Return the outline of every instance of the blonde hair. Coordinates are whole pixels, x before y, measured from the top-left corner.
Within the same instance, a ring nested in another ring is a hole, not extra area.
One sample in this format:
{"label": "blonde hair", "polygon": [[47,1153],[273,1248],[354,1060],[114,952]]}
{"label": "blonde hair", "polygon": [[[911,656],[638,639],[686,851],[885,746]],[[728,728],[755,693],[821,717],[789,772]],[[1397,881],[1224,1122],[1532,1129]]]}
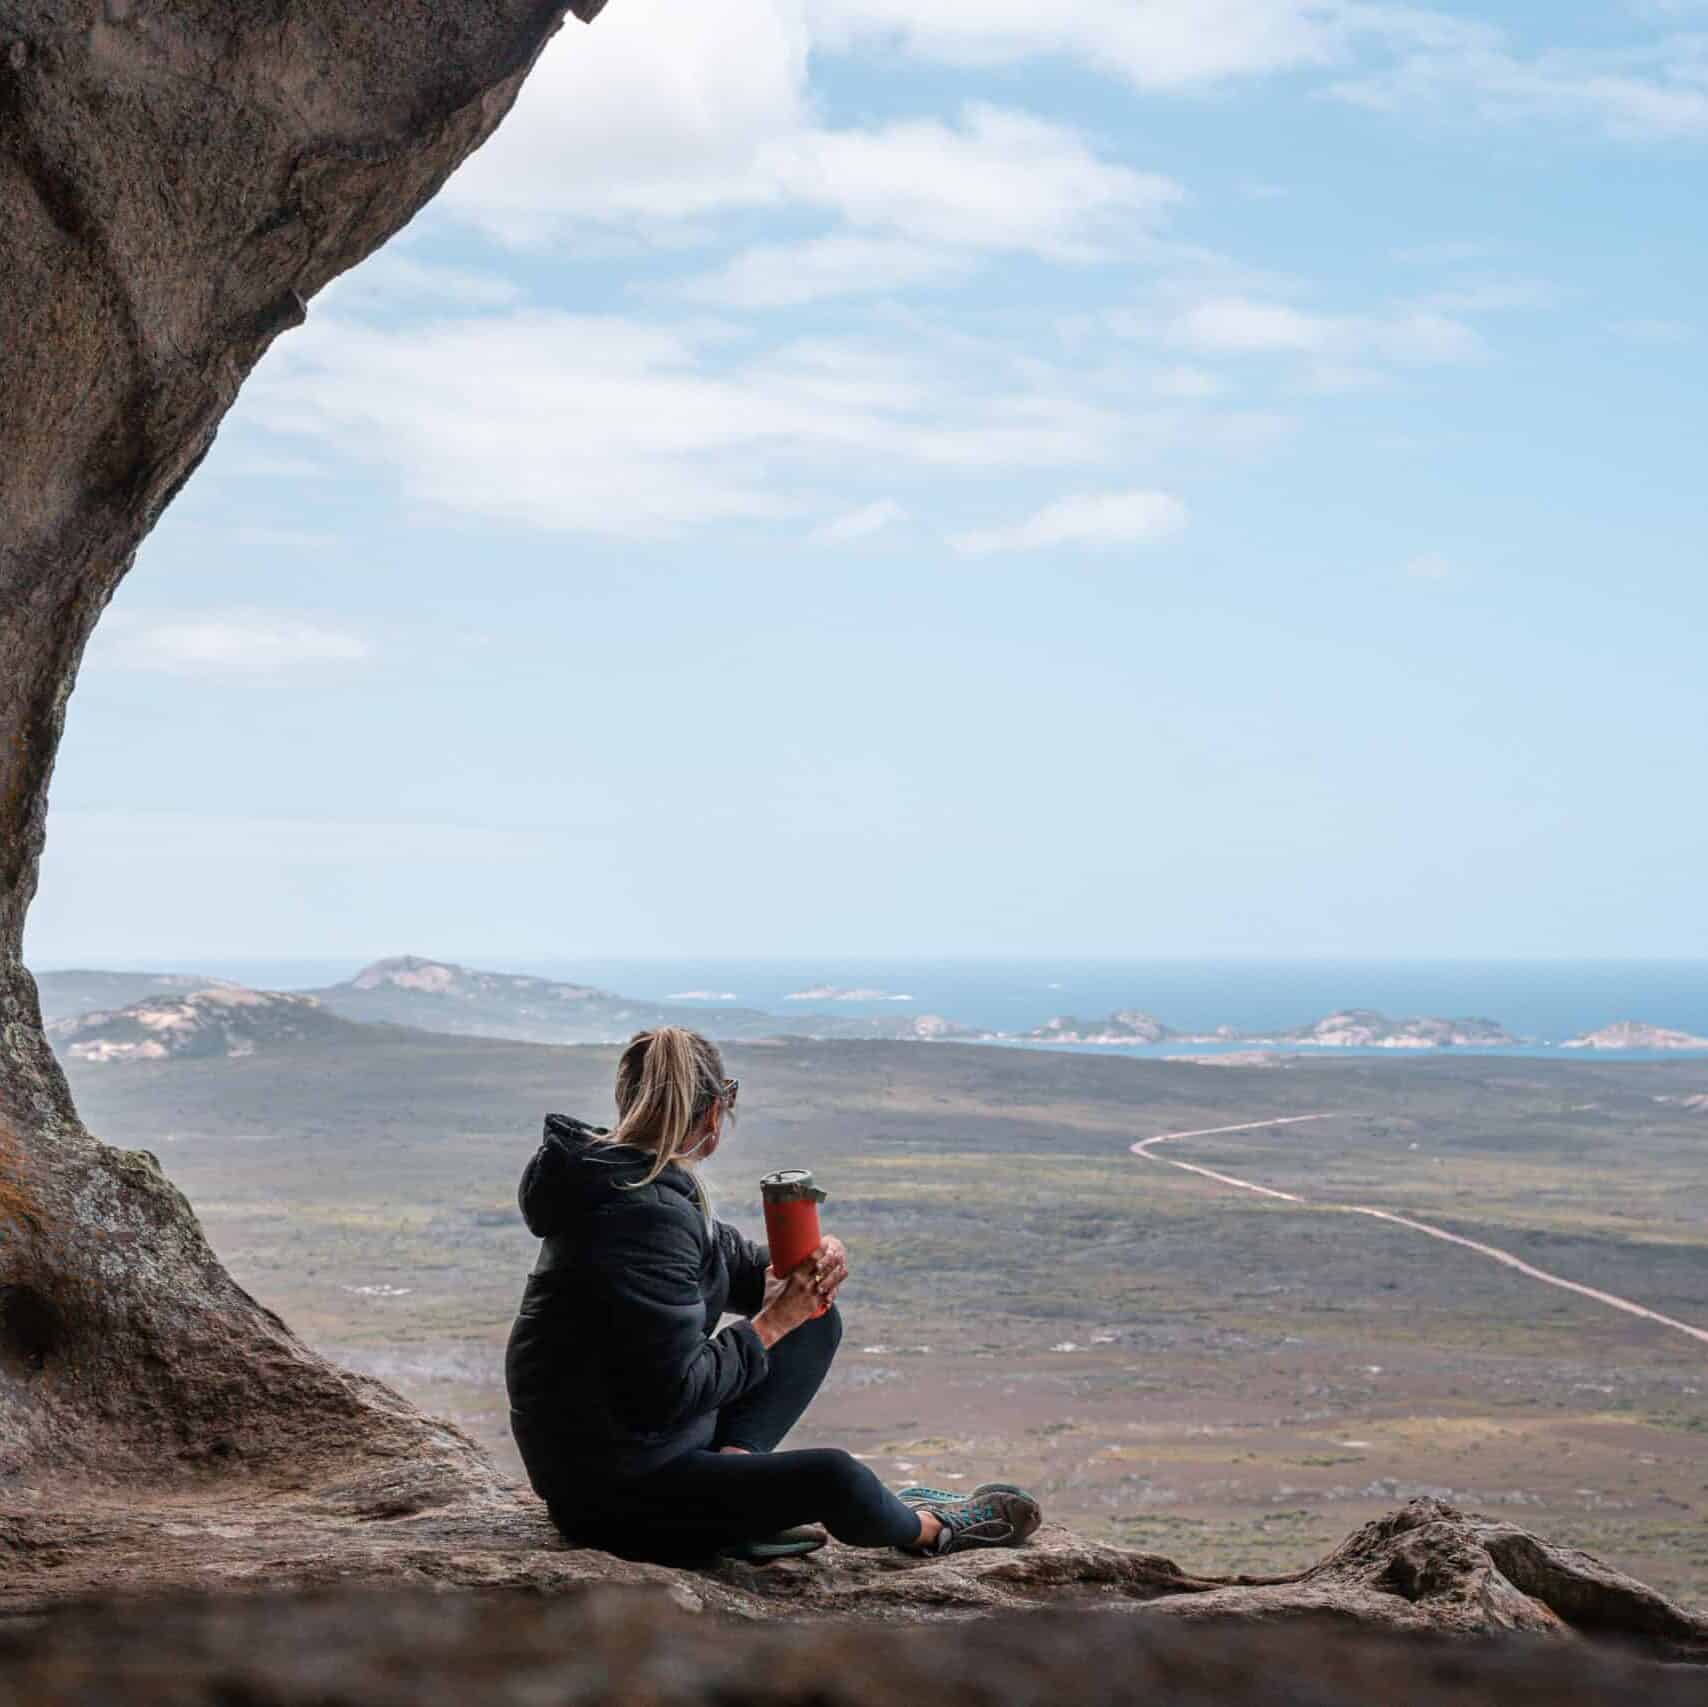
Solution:
{"label": "blonde hair", "polygon": [[[615,1092],[618,1122],[602,1143],[623,1145],[653,1154],[653,1165],[635,1187],[653,1183],[672,1163],[694,1172],[680,1154],[695,1128],[725,1095],[726,1079],[721,1055],[715,1045],[701,1034],[676,1026],[660,1026],[631,1037],[618,1064]],[[702,1208],[709,1214],[704,1192],[695,1181]]]}

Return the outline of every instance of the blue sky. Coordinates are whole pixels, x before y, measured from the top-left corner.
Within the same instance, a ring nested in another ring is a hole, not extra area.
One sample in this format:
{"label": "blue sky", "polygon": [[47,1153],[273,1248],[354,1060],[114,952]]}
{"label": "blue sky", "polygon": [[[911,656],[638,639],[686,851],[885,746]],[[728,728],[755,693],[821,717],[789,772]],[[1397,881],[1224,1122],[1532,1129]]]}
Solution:
{"label": "blue sky", "polygon": [[257,370],[207,462],[144,549],[94,643],[72,705],[29,949],[36,962],[434,953],[484,960],[664,955],[1708,955],[1703,448],[1708,3],[1428,6],[1309,0],[614,0],[596,25],[557,38],[503,129],[397,241],[323,294]]}

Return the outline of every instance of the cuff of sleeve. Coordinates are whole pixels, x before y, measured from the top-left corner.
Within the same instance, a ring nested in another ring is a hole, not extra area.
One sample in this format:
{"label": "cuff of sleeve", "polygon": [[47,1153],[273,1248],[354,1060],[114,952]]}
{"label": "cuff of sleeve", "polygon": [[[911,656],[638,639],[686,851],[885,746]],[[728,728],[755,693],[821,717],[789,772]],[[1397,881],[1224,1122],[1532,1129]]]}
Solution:
{"label": "cuff of sleeve", "polygon": [[769,1373],[769,1353],[750,1320],[743,1318],[730,1324],[723,1332],[739,1343],[744,1367],[748,1375],[743,1389],[758,1384]]}
{"label": "cuff of sleeve", "polygon": [[741,1275],[737,1289],[731,1293],[730,1309],[743,1317],[751,1317],[763,1307],[766,1272],[769,1266],[769,1252],[765,1246],[755,1247],[757,1266],[747,1267]]}

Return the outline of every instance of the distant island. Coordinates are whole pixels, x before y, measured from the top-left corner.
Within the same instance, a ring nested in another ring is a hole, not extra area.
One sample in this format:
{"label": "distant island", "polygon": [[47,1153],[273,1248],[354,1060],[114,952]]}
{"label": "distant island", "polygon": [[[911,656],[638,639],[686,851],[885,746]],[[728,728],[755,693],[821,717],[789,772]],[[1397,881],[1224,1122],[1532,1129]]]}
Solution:
{"label": "distant island", "polygon": [[840,1001],[844,1002],[897,1001],[913,1001],[913,996],[905,994],[896,994],[873,988],[849,988],[825,984],[790,993],[783,998],[788,1001]]}
{"label": "distant island", "polygon": [[1708,1051],[1708,1037],[1697,1036],[1681,1031],[1629,1020],[1622,1020],[1596,1031],[1562,1042],[1561,1048],[1606,1051]]}
{"label": "distant island", "polygon": [[1319,1047],[1348,1048],[1386,1048],[1513,1047],[1522,1042],[1494,1020],[1472,1017],[1451,1018],[1415,1017],[1392,1019],[1374,1010],[1352,1009],[1329,1015],[1306,1026],[1261,1037],[1245,1033],[1243,1041],[1280,1042]]}
{"label": "distant island", "polygon": [[1152,1015],[1134,1010],[1120,1010],[1100,1020],[1086,1021],[1074,1016],[1057,1016],[1021,1035],[1025,1041],[1091,1045],[1149,1044],[1179,1039],[1180,1035]]}
{"label": "distant island", "polygon": [[1283,1045],[1298,1047],[1423,1049],[1457,1047],[1497,1048],[1517,1046],[1520,1040],[1489,1019],[1416,1017],[1393,1019],[1373,1010],[1347,1009],[1295,1028],[1265,1032],[1242,1031],[1226,1025],[1195,1034],[1176,1030],[1149,1013],[1122,1009],[1101,1020],[1085,1021],[1073,1016],[1059,1016],[1021,1035],[1024,1041],[1100,1045],[1128,1045],[1157,1043]]}

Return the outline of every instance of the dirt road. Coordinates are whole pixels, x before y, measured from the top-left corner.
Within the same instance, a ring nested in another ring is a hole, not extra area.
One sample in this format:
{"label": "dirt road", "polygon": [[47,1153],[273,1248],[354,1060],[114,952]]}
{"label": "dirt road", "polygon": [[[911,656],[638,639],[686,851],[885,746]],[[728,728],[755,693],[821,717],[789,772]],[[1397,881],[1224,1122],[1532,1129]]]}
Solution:
{"label": "dirt road", "polygon": [[1541,1283],[1572,1292],[1606,1306],[1666,1327],[1708,1346],[1708,1331],[1661,1314],[1633,1301],[1548,1272],[1498,1248],[1401,1214],[1369,1206],[1318,1202],[1203,1166],[1154,1153],[1154,1146],[1181,1140],[1335,1118],[1330,1112],[1155,1135],[1129,1146],[1133,1154],[1257,1195],[1324,1212],[1361,1215],[1383,1221],[1474,1252]]}

